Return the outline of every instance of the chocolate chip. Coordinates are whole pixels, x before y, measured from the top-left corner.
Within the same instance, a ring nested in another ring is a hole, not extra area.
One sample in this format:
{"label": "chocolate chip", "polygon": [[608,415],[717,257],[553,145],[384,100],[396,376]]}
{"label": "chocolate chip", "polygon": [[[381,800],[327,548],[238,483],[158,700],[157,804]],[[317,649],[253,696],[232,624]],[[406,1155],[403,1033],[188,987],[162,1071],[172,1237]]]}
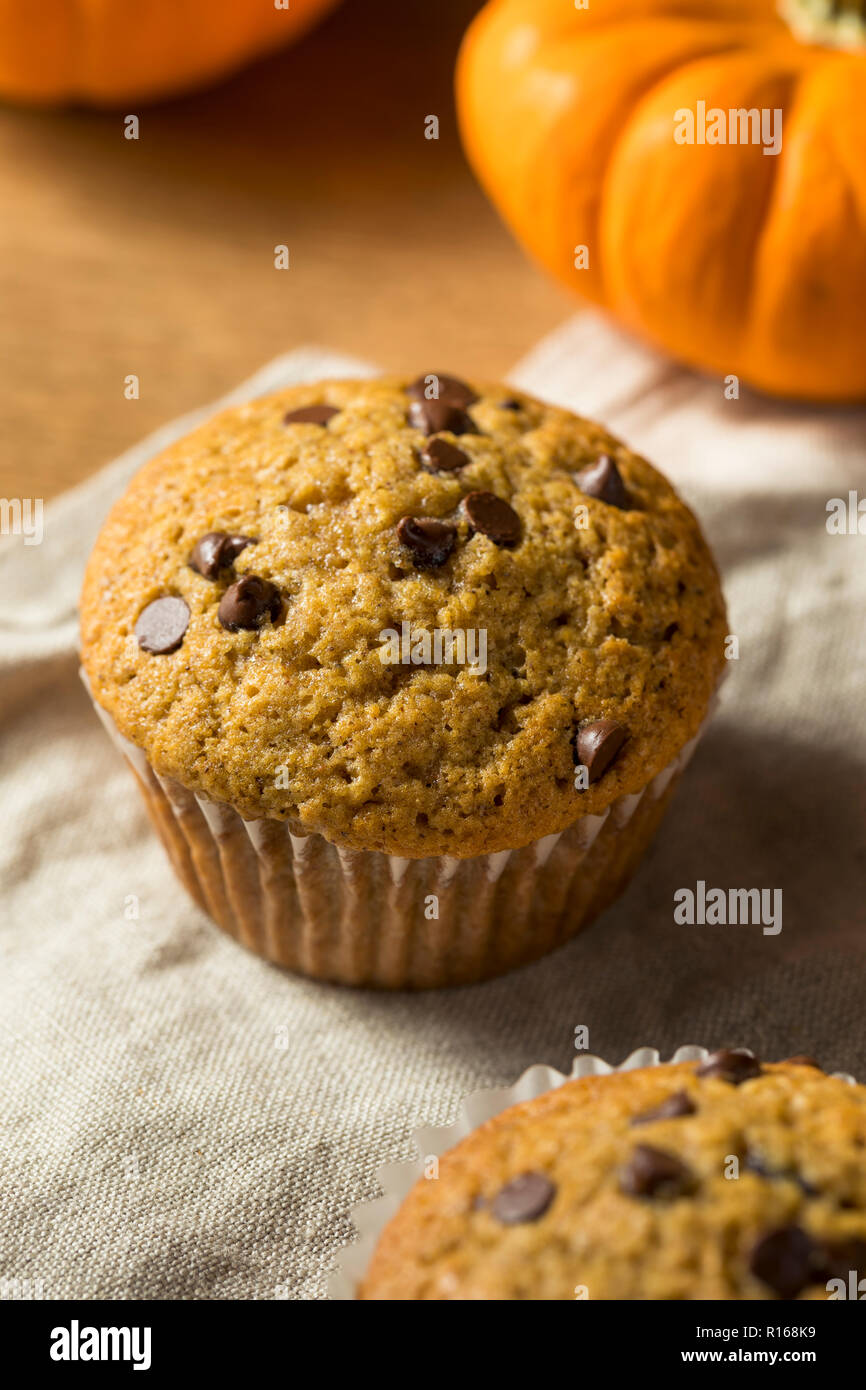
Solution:
{"label": "chocolate chip", "polygon": [[432,518],[420,518],[408,516],[401,519],[397,527],[398,540],[409,550],[416,568],[436,568],[444,564],[450,555],[456,541],[456,529],[451,523]]}
{"label": "chocolate chip", "polygon": [[695,1179],[690,1169],[676,1156],[648,1145],[639,1145],[634,1149],[628,1164],[621,1174],[620,1187],[627,1195],[652,1197],[673,1198],[686,1194],[694,1189]]}
{"label": "chocolate chip", "polygon": [[421,464],[428,472],[452,472],[462,469],[471,461],[467,454],[446,439],[435,437],[429,441],[421,454]]}
{"label": "chocolate chip", "polygon": [[811,1057],[806,1055],[796,1055],[783,1060],[783,1065],[793,1065],[810,1067],[822,1072],[823,1069],[818,1061]]}
{"label": "chocolate chip", "polygon": [[770,1231],[760,1238],[751,1251],[749,1265],[752,1274],[782,1299],[793,1299],[808,1285],[816,1281],[819,1254],[817,1246],[810,1236],[798,1226],[792,1225]]}
{"label": "chocolate chip", "polygon": [[499,408],[515,412],[523,410],[523,403],[519,400],[515,398],[507,398],[499,403]]}
{"label": "chocolate chip", "polygon": [[761,1075],[762,1069],[760,1062],[747,1049],[721,1049],[711,1054],[697,1069],[696,1075],[704,1078],[715,1077],[736,1086]]}
{"label": "chocolate chip", "polygon": [[674,1092],[655,1108],[637,1115],[630,1120],[632,1127],[670,1118],[676,1118],[696,1113],[696,1107],[689,1096],[685,1091]]}
{"label": "chocolate chip", "polygon": [[478,400],[478,394],[466,383],[448,374],[428,373],[419,377],[407,387],[407,393],[413,400],[424,401],[432,398],[444,401],[459,408],[464,409]]}
{"label": "chocolate chip", "polygon": [[502,546],[513,546],[521,539],[521,524],[519,516],[509,503],[489,492],[476,491],[470,493],[462,499],[460,511],[468,523],[472,533],[478,532],[486,536],[496,544]]}
{"label": "chocolate chip", "polygon": [[577,764],[587,768],[590,783],[597,781],[617,757],[628,735],[624,726],[610,719],[602,719],[585,725],[578,730],[574,744]]}
{"label": "chocolate chip", "polygon": [[524,1223],[537,1220],[547,1211],[556,1193],[555,1185],[544,1175],[536,1172],[527,1172],[520,1175],[504,1186],[490,1204],[491,1213],[500,1222],[508,1225]]}
{"label": "chocolate chip", "polygon": [[212,532],[206,534],[197,541],[190,556],[189,565],[202,576],[211,580],[216,579],[220,570],[231,565],[244,548],[255,543],[251,538],[240,535],[231,535],[220,532]]}
{"label": "chocolate chip", "polygon": [[411,401],[408,414],[410,424],[428,435],[432,435],[447,431],[457,435],[478,432],[477,427],[465,410],[446,399],[439,398],[430,400],[424,399]]}
{"label": "chocolate chip", "polygon": [[282,420],[285,425],[297,423],[308,423],[325,426],[331,418],[340,413],[338,408],[323,404],[317,404],[305,407],[301,407],[287,413]]}
{"label": "chocolate chip", "polygon": [[866,1241],[854,1237],[840,1241],[822,1242],[817,1260],[817,1281],[826,1283],[831,1279],[842,1279],[846,1281],[853,1270],[860,1278],[866,1275]]}
{"label": "chocolate chip", "polygon": [[244,575],[241,579],[228,587],[221,599],[218,609],[218,618],[222,625],[230,631],[258,629],[267,622],[274,622],[281,611],[282,601],[278,588],[269,581],[254,575]]}
{"label": "chocolate chip", "polygon": [[141,611],[135,626],[135,635],[141,648],[152,654],[168,654],[177,649],[183,640],[189,623],[190,611],[186,602],[180,597],[162,597],[151,602]]}
{"label": "chocolate chip", "polygon": [[574,477],[577,484],[584,493],[625,511],[630,508],[631,500],[616,464],[608,454],[602,454],[596,463],[583,470]]}

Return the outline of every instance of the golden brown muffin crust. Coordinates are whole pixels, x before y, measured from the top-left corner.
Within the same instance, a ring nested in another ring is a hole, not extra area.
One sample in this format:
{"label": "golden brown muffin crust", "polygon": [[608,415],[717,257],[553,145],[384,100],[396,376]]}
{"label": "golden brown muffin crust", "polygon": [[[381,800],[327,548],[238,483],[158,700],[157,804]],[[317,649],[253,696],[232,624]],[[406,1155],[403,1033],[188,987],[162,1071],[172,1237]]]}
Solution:
{"label": "golden brown muffin crust", "polygon": [[[274,817],[348,847],[413,856],[478,854],[524,845],[645,786],[698,730],[723,664],[724,609],[714,564],[694,518],[662,476],[597,425],[502,386],[475,386],[479,398],[467,406],[472,432],[440,436],[469,457],[462,470],[433,473],[421,465],[426,433],[409,423],[406,382],[383,379],[305,384],[224,412],[147,464],[111,512],[88,565],[82,599],[83,662],[94,697],[157,770],[251,818]],[[416,630],[486,630],[488,672],[476,676],[465,666],[382,664],[380,634],[407,622]],[[217,613],[226,588],[246,574],[267,580],[280,590],[280,615],[257,630],[227,631]],[[587,791],[574,789],[575,729],[602,718],[623,724],[628,739],[612,766]],[[138,646],[135,622],[152,599],[179,596],[189,606],[189,625],[175,651],[154,655]],[[448,519],[457,527],[452,553],[440,568],[418,569],[396,531],[403,516]],[[472,491],[490,492],[509,503],[521,521],[519,543],[504,546],[470,528],[459,504]],[[189,556],[200,537],[215,530],[254,538],[214,580],[190,569]],[[574,476],[604,454],[615,460],[630,497],[627,511],[583,493]],[[324,403],[337,409],[325,424],[284,422],[286,412]]]}
{"label": "golden brown muffin crust", "polygon": [[[764,1065],[761,1075],[736,1086],[718,1077],[700,1077],[694,1062],[579,1079],[494,1117],[441,1159],[438,1180],[419,1180],[381,1237],[359,1296],[368,1299],[764,1299],[776,1297],[827,1298],[826,1280],[856,1260],[866,1278],[866,1089],[825,1075],[814,1067],[786,1064]],[[552,1198],[540,1217],[508,1225],[496,1217],[495,1201],[502,1188],[522,1173],[538,1174],[552,1184]],[[643,1145],[673,1161],[674,1183],[651,1192],[635,1191],[653,1170],[651,1159],[635,1170],[635,1150]],[[694,1111],[635,1124],[635,1119],[684,1094]]]}

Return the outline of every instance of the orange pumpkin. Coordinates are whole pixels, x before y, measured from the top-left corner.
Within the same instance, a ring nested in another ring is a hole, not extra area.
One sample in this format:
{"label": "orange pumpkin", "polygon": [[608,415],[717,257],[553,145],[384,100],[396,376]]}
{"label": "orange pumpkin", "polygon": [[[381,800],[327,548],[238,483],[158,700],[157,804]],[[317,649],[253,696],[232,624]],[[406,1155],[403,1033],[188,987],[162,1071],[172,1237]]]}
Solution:
{"label": "orange pumpkin", "polygon": [[[688,364],[741,379],[774,394],[838,402],[866,398],[866,0],[779,0],[790,19],[783,19],[775,0],[591,0],[584,10],[567,0],[492,0],[477,17],[464,40],[456,79],[464,145],[481,182],[525,247],[575,291],[616,314],[623,323]],[[781,112],[781,149],[772,155],[772,126]],[[766,123],[756,144],[756,129],[751,109]]]}
{"label": "orange pumpkin", "polygon": [[273,0],[0,0],[0,95],[15,101],[43,104],[81,102],[93,105],[113,105],[120,101],[157,99],[206,83],[300,35],[337,0],[289,0],[288,8],[277,8]]}

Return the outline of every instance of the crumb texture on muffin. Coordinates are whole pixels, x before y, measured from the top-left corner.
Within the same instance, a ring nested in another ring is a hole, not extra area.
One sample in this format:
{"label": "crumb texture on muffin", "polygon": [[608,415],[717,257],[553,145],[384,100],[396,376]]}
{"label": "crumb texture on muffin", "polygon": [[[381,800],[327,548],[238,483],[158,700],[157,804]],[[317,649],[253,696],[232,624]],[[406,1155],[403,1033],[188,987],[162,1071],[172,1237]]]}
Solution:
{"label": "crumb texture on muffin", "polygon": [[866,1277],[866,1088],[826,1076],[816,1066],[788,1063],[761,1065],[757,1075],[685,1063],[575,1080],[533,1101],[510,1108],[478,1129],[441,1159],[437,1180],[420,1179],[382,1234],[361,1291],[361,1298],[388,1300],[533,1300],[598,1299],[648,1300],[827,1299],[829,1280]]}
{"label": "crumb texture on muffin", "polygon": [[[251,818],[281,818],[299,833],[319,832],[338,845],[411,856],[480,854],[524,845],[641,788],[671,762],[701,724],[723,664],[724,607],[713,561],[693,516],[663,477],[597,425],[501,386],[450,384],[437,401],[400,379],[299,386],[224,412],[147,464],[112,510],[88,565],[82,599],[83,663],[95,698],[160,773]],[[423,633],[486,634],[486,667],[424,659]],[[576,745],[581,730],[604,720],[619,728],[602,753],[588,788],[575,788]],[[405,623],[421,663],[381,660],[390,632],[403,636]]]}

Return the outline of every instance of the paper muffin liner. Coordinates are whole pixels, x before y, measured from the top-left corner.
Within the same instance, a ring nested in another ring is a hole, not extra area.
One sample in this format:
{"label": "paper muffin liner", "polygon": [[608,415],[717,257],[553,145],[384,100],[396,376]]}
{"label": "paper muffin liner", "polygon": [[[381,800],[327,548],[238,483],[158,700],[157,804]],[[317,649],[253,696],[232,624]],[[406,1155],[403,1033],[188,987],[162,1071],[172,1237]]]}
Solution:
{"label": "paper muffin liner", "polygon": [[418,989],[476,982],[505,973],[561,946],[619,895],[637,867],[718,700],[715,695],[699,731],[640,792],[619,797],[600,815],[584,815],[565,829],[517,849],[467,858],[433,857],[418,859],[340,848],[316,832],[301,836],[276,819],[246,820],[231,807],[196,794],[153,769],[144,752],[121,735],[110,716],[94,701],[102,722],[134,772],[149,812],[177,874],[198,906],[237,941],[268,960],[309,977],[336,983],[391,989]]}
{"label": "paper muffin liner", "polygon": [[[339,1266],[330,1274],[326,1291],[330,1299],[341,1301],[355,1300],[383,1230],[399,1209],[413,1186],[424,1175],[425,1165],[431,1157],[440,1158],[476,1129],[511,1106],[531,1100],[572,1080],[588,1076],[598,1076],[667,1064],[656,1049],[641,1047],[632,1052],[619,1066],[613,1066],[594,1054],[580,1054],[575,1058],[570,1075],[541,1063],[528,1068],[512,1087],[474,1092],[463,1101],[457,1118],[451,1125],[419,1128],[411,1134],[417,1156],[407,1161],[388,1164],[377,1169],[376,1177],[384,1196],[357,1204],[350,1209],[350,1216],[359,1238],[341,1254]],[[711,1054],[709,1049],[695,1045],[683,1045],[669,1059],[670,1064],[704,1060]],[[832,1075],[853,1085],[856,1079],[847,1073],[837,1072]]]}

